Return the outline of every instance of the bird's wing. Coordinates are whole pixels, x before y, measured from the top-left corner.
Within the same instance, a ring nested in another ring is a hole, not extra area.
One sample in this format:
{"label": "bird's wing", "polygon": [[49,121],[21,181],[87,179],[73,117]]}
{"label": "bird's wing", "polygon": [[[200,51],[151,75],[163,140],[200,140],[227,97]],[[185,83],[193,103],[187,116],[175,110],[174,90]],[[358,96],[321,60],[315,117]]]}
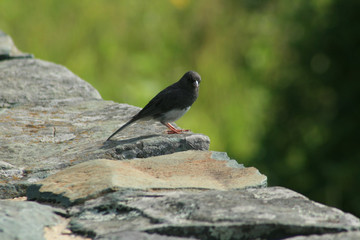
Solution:
{"label": "bird's wing", "polygon": [[166,112],[171,110],[175,108],[182,108],[182,101],[181,100],[185,97],[183,92],[182,89],[174,88],[167,88],[162,91],[153,98],[138,114],[134,116],[134,120],[138,120],[139,119],[158,115]]}

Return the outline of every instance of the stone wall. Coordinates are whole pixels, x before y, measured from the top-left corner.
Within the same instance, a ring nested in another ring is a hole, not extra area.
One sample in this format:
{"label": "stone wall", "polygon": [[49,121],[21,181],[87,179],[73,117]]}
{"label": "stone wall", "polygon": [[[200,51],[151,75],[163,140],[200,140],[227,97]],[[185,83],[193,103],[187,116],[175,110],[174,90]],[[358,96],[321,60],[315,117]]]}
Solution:
{"label": "stone wall", "polygon": [[360,219],[339,210],[317,203],[294,191],[280,187],[267,187],[267,178],[253,167],[246,167],[229,158],[226,153],[209,151],[210,140],[206,135],[189,132],[182,134],[168,135],[164,126],[152,121],[136,123],[119,134],[112,141],[104,142],[109,135],[138,111],[137,107],[103,100],[97,90],[64,67],[34,58],[31,54],[21,53],[7,34],[0,32],[0,198],[0,239],[299,239],[360,239]]}

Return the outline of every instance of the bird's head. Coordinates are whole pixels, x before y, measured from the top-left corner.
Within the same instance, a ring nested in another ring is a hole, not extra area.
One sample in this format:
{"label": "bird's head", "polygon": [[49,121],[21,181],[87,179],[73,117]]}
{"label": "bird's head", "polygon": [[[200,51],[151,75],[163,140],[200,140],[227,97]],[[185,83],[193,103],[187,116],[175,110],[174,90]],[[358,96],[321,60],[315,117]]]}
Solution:
{"label": "bird's head", "polygon": [[197,72],[193,71],[189,71],[184,74],[180,81],[188,87],[195,88],[197,90],[199,87],[201,81],[201,77],[200,76]]}

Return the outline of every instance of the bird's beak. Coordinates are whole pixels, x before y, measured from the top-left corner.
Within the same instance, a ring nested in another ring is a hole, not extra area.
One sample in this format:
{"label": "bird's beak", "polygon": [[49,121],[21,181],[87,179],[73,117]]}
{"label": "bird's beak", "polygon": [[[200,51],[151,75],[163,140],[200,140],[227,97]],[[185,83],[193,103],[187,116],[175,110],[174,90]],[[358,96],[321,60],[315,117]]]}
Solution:
{"label": "bird's beak", "polygon": [[195,80],[193,84],[195,88],[198,88],[199,87],[199,83],[196,79],[196,82]]}

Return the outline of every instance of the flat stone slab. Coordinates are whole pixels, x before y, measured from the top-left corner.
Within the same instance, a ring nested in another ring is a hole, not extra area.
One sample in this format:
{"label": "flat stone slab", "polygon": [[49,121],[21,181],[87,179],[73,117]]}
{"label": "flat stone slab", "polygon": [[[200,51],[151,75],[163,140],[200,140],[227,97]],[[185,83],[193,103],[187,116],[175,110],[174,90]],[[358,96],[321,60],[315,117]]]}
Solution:
{"label": "flat stone slab", "polygon": [[55,226],[61,222],[61,218],[55,212],[58,210],[49,206],[43,205],[33,202],[20,201],[4,200],[0,200],[0,239],[5,240],[9,239],[26,240],[40,240],[45,239],[44,235],[44,231],[46,227]]}
{"label": "flat stone slab", "polygon": [[252,167],[245,168],[234,160],[229,159],[226,154],[217,152],[201,151],[186,151],[172,154],[141,159],[137,159],[118,161],[103,159],[89,161],[70,167],[47,178],[29,187],[27,195],[30,200],[50,201],[54,201],[66,206],[82,202],[87,199],[94,198],[108,192],[124,189],[151,190],[159,190],[180,189],[197,190],[216,189],[220,190],[239,189],[250,187],[261,187],[266,186],[267,179],[265,175],[260,174],[258,170]]}
{"label": "flat stone slab", "polygon": [[329,207],[312,201],[302,195],[288,189],[280,187],[265,188],[222,191],[215,190],[199,192],[147,192],[126,190],[108,194],[100,198],[87,201],[82,205],[72,207],[69,213],[71,216],[70,229],[76,233],[101,239],[105,235],[121,234],[121,232],[139,232],[154,233],[165,236],[202,239],[283,239],[298,236],[321,235],[326,234],[330,235],[342,232],[360,231],[360,222],[358,218],[334,208]]}
{"label": "flat stone slab", "polygon": [[166,135],[166,127],[159,123],[151,121],[135,123],[116,136],[110,142],[104,142],[116,129],[127,121],[141,109],[124,103],[120,104],[109,101],[104,101],[96,89],[64,67],[59,65],[36,59],[14,59],[0,61],[0,194],[0,198],[8,198],[22,196],[28,185],[55,173],[60,170],[75,164],[94,159],[122,159],[143,158],[190,150],[208,150],[210,141],[206,135],[190,133]]}

